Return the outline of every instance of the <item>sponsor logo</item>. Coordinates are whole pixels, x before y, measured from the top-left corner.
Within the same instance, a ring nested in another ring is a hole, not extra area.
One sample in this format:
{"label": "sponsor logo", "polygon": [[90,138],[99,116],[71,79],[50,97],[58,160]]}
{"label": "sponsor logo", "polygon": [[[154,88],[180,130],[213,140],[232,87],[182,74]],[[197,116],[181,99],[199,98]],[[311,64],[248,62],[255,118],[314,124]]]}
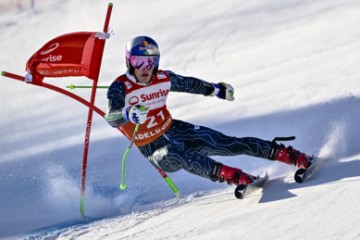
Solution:
{"label": "sponsor logo", "polygon": [[62,59],[62,55],[51,55],[50,53],[50,55],[41,59],[39,59],[43,62],[60,62]]}
{"label": "sponsor logo", "polygon": [[46,55],[50,53],[59,47],[61,45],[58,43],[54,43],[50,45],[47,50],[44,50],[39,53],[42,55]]}
{"label": "sponsor logo", "polygon": [[51,55],[42,58],[40,61],[45,62],[60,62],[62,60],[63,56],[61,55],[54,55],[50,54],[50,53],[57,49],[60,45],[57,41],[56,43],[52,43],[52,44],[48,46],[48,48],[41,51],[40,54],[41,55],[45,55],[49,54]]}
{"label": "sponsor logo", "polygon": [[65,75],[74,74],[78,74],[80,73],[80,69],[74,68],[69,68],[65,69],[55,69],[43,70],[39,69],[38,72],[42,75],[44,76],[49,75]]}
{"label": "sponsor logo", "polygon": [[139,99],[137,96],[132,96],[129,100],[129,104],[132,105],[138,104],[140,100]]}
{"label": "sponsor logo", "polygon": [[158,51],[157,47],[150,43],[146,41],[145,41],[140,44],[139,49],[141,51],[145,51],[145,55],[154,55],[158,54]]}
{"label": "sponsor logo", "polygon": [[131,89],[132,88],[132,84],[130,82],[126,81],[124,83],[128,89]]}
{"label": "sponsor logo", "polygon": [[147,94],[141,94],[141,101],[144,102],[152,100],[163,97],[166,97],[170,91],[169,89],[164,90],[160,89],[156,92]]}

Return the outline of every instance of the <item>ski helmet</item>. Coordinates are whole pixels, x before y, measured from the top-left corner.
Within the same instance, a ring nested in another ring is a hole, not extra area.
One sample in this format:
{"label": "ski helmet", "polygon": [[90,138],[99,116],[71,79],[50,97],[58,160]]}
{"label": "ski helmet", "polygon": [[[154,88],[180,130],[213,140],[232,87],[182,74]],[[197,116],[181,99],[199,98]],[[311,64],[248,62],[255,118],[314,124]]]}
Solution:
{"label": "ski helmet", "polygon": [[140,63],[140,65],[138,65],[132,60],[134,60],[136,56],[150,57],[154,57],[156,58],[152,58],[152,61],[150,66],[154,68],[154,74],[157,72],[159,64],[160,56],[160,54],[158,46],[156,42],[156,41],[149,37],[145,36],[138,36],[129,41],[126,47],[126,51],[125,55],[126,61],[127,70],[128,69],[130,74],[134,74],[135,68],[136,67],[140,67],[142,66],[144,62]]}

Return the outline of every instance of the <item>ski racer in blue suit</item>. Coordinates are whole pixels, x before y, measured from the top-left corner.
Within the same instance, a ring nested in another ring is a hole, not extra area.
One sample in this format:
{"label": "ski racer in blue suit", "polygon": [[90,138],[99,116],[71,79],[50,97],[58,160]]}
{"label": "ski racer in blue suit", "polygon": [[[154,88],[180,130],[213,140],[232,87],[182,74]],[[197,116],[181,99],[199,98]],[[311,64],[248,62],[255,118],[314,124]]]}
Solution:
{"label": "ski racer in blue suit", "polygon": [[159,47],[152,38],[145,36],[139,36],[131,40],[126,47],[126,56],[127,72],[116,79],[111,85],[107,93],[108,103],[108,110],[106,118],[110,125],[121,129],[129,139],[133,135],[136,124],[140,124],[134,143],[142,154],[156,167],[168,172],[173,172],[183,169],[190,173],[215,181],[219,181],[237,185],[251,183],[255,179],[253,175],[246,173],[240,169],[227,166],[210,158],[214,156],[234,156],[244,154],[264,159],[275,160],[294,165],[300,168],[307,168],[311,163],[311,157],[291,147],[286,147],[282,144],[278,144],[275,140],[268,141],[252,137],[240,137],[228,136],[215,130],[202,126],[195,125],[180,120],[172,119],[166,105],[167,96],[171,92],[180,92],[210,96],[215,96],[223,100],[234,101],[234,88],[228,83],[211,83],[192,77],[181,76],[170,71],[163,71],[158,69],[160,57]]}

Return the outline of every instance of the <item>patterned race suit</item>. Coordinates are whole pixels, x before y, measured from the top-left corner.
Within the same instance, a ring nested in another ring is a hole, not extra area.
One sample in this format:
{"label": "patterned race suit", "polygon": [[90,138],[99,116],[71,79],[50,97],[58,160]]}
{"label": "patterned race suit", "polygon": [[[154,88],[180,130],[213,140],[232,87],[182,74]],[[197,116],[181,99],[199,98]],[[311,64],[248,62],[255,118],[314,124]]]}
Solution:
{"label": "patterned race suit", "polygon": [[[208,178],[212,178],[212,169],[217,162],[209,157],[214,156],[233,156],[243,154],[269,159],[271,148],[271,142],[251,137],[240,138],[227,136],[217,131],[202,126],[198,126],[178,120],[172,119],[166,105],[166,100],[169,92],[185,92],[195,94],[210,95],[214,90],[213,84],[207,82],[193,77],[184,77],[169,71],[159,71],[154,76],[150,84],[145,85],[137,82],[135,78],[127,72],[119,77],[113,82],[108,91],[108,113],[121,112],[123,108],[137,104],[143,105],[149,107],[149,113],[146,122],[140,126],[135,138],[134,143],[145,157],[155,166],[167,172],[173,172],[182,169],[194,174]],[[133,134],[136,125],[122,118],[112,121],[108,121],[111,126],[120,128],[123,133],[130,139]]]}

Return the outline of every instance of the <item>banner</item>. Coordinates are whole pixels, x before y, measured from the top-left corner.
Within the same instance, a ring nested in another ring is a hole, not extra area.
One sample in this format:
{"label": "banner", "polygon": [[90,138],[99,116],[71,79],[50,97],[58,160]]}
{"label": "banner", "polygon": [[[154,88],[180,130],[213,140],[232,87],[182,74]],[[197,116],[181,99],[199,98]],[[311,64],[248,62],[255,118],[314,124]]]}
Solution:
{"label": "banner", "polygon": [[77,32],[63,35],[55,38],[47,43],[35,53],[33,55],[28,61],[26,65],[26,70],[32,77],[32,83],[40,85],[45,77],[55,77],[80,76],[84,76],[94,80],[98,78],[105,41],[106,40],[98,38],[96,32]]}

